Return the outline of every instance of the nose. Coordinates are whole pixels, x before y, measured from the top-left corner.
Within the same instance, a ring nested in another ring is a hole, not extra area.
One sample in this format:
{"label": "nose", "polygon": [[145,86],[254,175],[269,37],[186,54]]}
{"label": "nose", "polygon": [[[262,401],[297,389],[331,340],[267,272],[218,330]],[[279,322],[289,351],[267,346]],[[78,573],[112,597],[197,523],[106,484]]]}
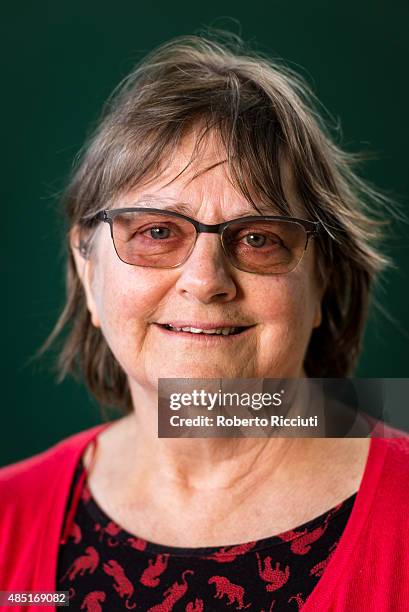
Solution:
{"label": "nose", "polygon": [[180,268],[180,274],[176,283],[176,289],[179,294],[194,301],[204,303],[229,301],[237,295],[237,286],[232,274],[232,267],[226,258],[223,251],[219,235],[200,233],[193,250],[188,258]]}

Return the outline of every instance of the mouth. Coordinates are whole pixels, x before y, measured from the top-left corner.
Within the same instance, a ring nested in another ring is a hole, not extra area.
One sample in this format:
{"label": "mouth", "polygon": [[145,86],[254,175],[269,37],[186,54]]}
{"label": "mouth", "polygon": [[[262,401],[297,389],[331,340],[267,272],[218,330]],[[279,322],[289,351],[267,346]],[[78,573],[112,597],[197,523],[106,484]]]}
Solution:
{"label": "mouth", "polygon": [[177,327],[168,323],[162,324],[156,323],[157,326],[166,331],[176,335],[187,337],[204,337],[208,339],[212,338],[223,339],[241,335],[253,326],[246,326],[224,327],[203,329],[190,326]]}

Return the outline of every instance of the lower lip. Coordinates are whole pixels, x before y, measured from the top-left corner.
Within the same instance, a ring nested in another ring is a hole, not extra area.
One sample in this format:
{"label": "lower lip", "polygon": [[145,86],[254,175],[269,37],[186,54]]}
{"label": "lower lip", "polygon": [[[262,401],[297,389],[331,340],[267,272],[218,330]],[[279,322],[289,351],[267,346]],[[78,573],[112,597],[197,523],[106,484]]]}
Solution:
{"label": "lower lip", "polygon": [[209,344],[218,344],[228,342],[236,341],[248,335],[252,327],[247,328],[238,334],[231,334],[227,335],[219,334],[210,334],[187,332],[182,331],[178,332],[172,331],[158,324],[155,324],[163,333],[176,339],[189,340]]}

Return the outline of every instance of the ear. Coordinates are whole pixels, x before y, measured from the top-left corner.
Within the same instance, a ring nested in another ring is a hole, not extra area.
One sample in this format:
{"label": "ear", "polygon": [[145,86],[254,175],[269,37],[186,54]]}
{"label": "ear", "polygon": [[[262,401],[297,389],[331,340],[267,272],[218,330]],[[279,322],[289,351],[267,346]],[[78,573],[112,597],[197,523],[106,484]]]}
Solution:
{"label": "ear", "polygon": [[313,322],[313,328],[316,328],[320,326],[322,322],[322,303],[327,289],[328,283],[328,278],[322,278],[318,284],[317,291],[317,298],[315,310],[315,314]]}
{"label": "ear", "polygon": [[90,257],[89,253],[85,247],[85,237],[82,229],[76,224],[70,231],[69,237],[70,239],[70,248],[75,262],[76,270],[84,289],[88,309],[90,313],[92,324],[96,327],[100,327],[100,322],[92,288],[92,282],[95,263],[94,259]]}
{"label": "ear", "polygon": [[322,319],[322,314],[321,301],[320,299],[317,303],[314,320],[313,323],[313,328],[317,328],[321,325]]}

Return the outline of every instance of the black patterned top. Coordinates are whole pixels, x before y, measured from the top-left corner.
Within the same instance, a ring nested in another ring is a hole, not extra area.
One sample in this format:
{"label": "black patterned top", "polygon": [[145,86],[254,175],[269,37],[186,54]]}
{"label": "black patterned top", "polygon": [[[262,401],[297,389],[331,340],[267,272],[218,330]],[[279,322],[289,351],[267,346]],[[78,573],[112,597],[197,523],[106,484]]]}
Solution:
{"label": "black patterned top", "polygon": [[173,547],[147,541],[124,530],[107,516],[93,498],[85,480],[81,484],[80,477],[84,469],[81,461],[75,471],[68,508],[72,501],[76,484],[79,495],[65,543],[60,546],[57,576],[57,590],[68,590],[70,595],[70,608],[87,612],[130,610],[157,612],[206,612],[241,610],[248,609],[259,612],[290,610],[300,610],[322,575],[337,546],[351,512],[357,493],[323,514],[293,529],[274,536],[230,546],[193,548]]}

